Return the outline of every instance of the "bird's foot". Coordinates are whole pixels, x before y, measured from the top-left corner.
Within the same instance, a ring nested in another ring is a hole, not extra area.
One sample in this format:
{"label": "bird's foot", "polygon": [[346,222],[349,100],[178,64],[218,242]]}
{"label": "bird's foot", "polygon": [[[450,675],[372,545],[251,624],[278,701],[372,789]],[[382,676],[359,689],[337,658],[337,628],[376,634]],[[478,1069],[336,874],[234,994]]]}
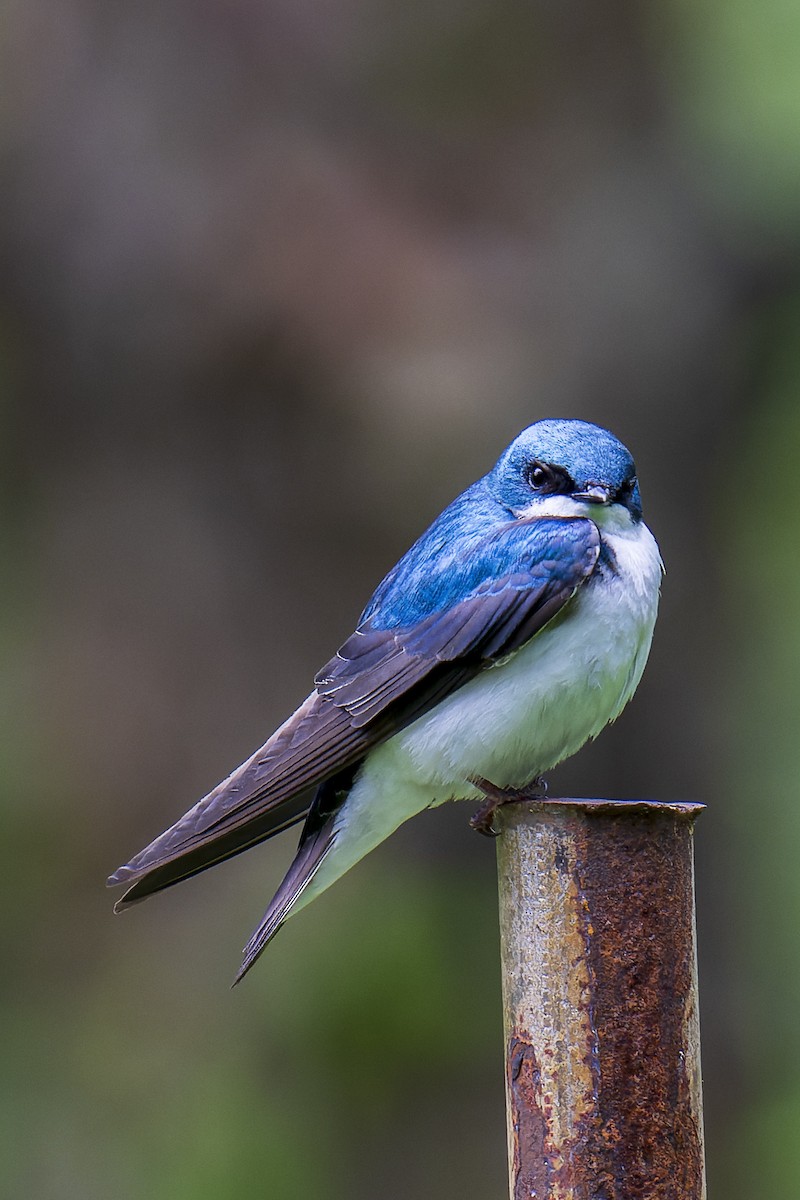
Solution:
{"label": "bird's foot", "polygon": [[517,789],[500,787],[481,777],[474,777],[469,781],[480,790],[486,798],[484,803],[472,816],[469,823],[472,828],[487,837],[498,837],[499,831],[494,828],[493,821],[496,810],[503,805],[518,802],[523,803],[541,799],[547,793],[548,787],[546,780],[539,775],[523,788]]}

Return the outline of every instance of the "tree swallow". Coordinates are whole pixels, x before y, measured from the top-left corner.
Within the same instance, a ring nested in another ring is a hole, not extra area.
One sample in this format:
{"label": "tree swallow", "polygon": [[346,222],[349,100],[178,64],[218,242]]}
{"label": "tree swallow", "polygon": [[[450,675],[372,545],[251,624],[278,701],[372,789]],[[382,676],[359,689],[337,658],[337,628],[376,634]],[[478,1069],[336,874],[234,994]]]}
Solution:
{"label": "tree swallow", "polygon": [[310,695],[260,749],[108,881],[128,885],[117,911],[222,861],[305,818],[296,857],[244,952],[238,982],[289,916],[300,910],[415,813],[456,798],[483,802],[475,825],[489,832],[496,804],[525,790],[615,719],[633,694],[645,666],[655,622],[663,567],[656,542],[644,523],[635,465],[627,449],[610,432],[580,420],[539,420],[516,437],[491,471],[452,502],[382,581],[363,612],[355,631],[318,675]]}

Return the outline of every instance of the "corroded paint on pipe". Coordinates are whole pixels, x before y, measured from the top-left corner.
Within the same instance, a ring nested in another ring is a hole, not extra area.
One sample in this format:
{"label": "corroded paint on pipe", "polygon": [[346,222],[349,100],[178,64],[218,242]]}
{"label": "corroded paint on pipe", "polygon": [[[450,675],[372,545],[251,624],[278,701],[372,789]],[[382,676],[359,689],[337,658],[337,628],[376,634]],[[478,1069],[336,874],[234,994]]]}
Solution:
{"label": "corroded paint on pipe", "polygon": [[702,805],[588,800],[551,800],[505,805],[499,812],[502,834],[498,841],[511,1200],[701,1200],[705,1197],[700,1080],[692,839],[692,823]]}

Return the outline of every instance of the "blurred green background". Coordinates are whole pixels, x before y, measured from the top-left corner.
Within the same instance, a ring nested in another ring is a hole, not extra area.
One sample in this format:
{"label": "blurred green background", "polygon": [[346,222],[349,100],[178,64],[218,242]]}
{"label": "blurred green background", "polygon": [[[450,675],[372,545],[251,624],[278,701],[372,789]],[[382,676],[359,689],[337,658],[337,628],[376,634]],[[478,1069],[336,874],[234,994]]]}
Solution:
{"label": "blurred green background", "polygon": [[287,928],[241,988],[228,992],[240,949],[293,853],[292,833],[115,920],[103,878],[253,750],[301,698],[383,573],[444,504],[488,467],[518,429],[544,415],[582,416],[606,424],[632,447],[668,569],[653,655],[638,697],[616,727],[552,778],[557,793],[706,800],[697,835],[703,1041],[710,1194],[732,1200],[800,1195],[800,736],[800,564],[797,517],[800,434],[800,8],[787,0],[673,0],[665,4],[464,0],[395,4],[372,0],[142,0],[11,0],[2,17],[0,293],[2,827],[1,1194],[43,1200],[172,1200],[499,1197],[506,1194],[494,854],[458,806],[420,817]]}

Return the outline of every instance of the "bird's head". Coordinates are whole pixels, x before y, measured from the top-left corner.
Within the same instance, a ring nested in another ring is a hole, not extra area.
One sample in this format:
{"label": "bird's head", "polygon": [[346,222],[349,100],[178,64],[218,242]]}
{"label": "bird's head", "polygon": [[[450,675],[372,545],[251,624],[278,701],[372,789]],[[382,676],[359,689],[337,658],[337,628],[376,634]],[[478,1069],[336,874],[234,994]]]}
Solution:
{"label": "bird's head", "polygon": [[529,426],[509,446],[488,476],[489,489],[495,498],[516,517],[553,516],[589,516],[603,524],[603,513],[621,516],[624,509],[628,520],[638,524],[643,514],[634,461],[625,446],[605,429],[585,421],[566,419],[547,419]]}

